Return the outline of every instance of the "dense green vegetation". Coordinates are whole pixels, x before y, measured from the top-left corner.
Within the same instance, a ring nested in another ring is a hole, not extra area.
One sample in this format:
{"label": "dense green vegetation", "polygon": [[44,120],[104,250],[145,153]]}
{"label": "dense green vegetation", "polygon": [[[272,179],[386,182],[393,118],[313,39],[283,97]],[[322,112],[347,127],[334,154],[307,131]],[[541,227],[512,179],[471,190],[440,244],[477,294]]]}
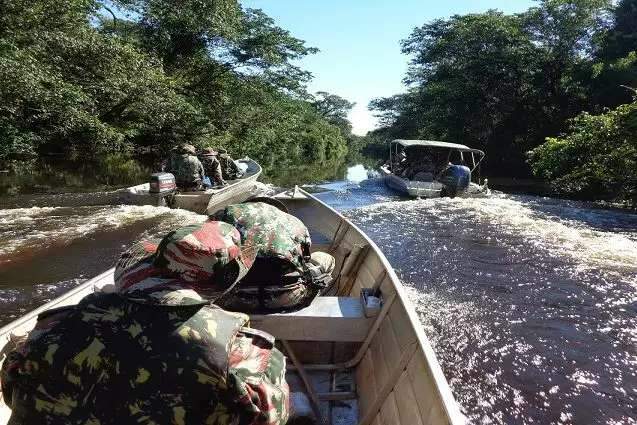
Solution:
{"label": "dense green vegetation", "polygon": [[295,60],[316,51],[278,26],[260,10],[242,9],[236,0],[185,0],[177,8],[171,0],[0,0],[0,165],[0,169],[32,164],[34,158],[50,155],[108,171],[110,158],[144,157],[149,165],[163,156],[176,144],[186,142],[201,146],[223,146],[236,156],[249,155],[259,161],[273,178],[301,163],[305,171],[318,167],[334,169],[345,158],[350,130],[343,115],[352,105],[324,92],[315,97],[306,92],[305,86],[311,76],[293,64]]}
{"label": "dense green vegetation", "polygon": [[37,188],[43,179],[54,185],[77,186],[88,180],[110,184],[133,183],[152,170],[174,145],[185,142],[203,146],[224,146],[235,156],[249,155],[262,163],[269,178],[283,184],[334,177],[347,162],[386,157],[388,141],[394,138],[421,138],[460,142],[488,151],[485,170],[491,176],[524,177],[533,175],[551,180],[557,192],[575,197],[636,200],[637,140],[632,135],[636,105],[631,88],[637,86],[637,0],[538,0],[536,6],[520,14],[505,14],[496,10],[435,20],[415,29],[401,46],[410,59],[405,93],[372,101],[371,106],[381,118],[381,127],[364,138],[353,135],[346,115],[354,105],[344,98],[323,91],[312,95],[305,88],[312,75],[296,66],[297,60],[317,51],[281,28],[260,10],[243,9],[236,0],[185,0],[176,8],[172,0],[0,0],[0,170],[18,171],[0,181],[0,192],[15,192],[17,187]]}
{"label": "dense green vegetation", "polygon": [[633,205],[637,205],[637,101],[619,107],[600,115],[591,115],[584,113],[572,120],[570,133],[562,137],[551,138],[531,152],[532,163],[535,174],[552,180],[559,191],[569,194],[578,194],[583,197],[594,199],[601,196],[610,199],[624,199],[630,201]]}
{"label": "dense green vegetation", "polygon": [[489,175],[523,177],[531,174],[552,179],[560,192],[574,196],[635,199],[636,188],[637,138],[632,136],[635,105],[619,106],[632,103],[632,92],[625,87],[637,87],[637,0],[620,0],[617,6],[609,0],[540,0],[536,6],[521,14],[508,15],[497,11],[459,16],[429,22],[416,29],[402,44],[403,52],[412,57],[406,78],[407,93],[374,100],[370,106],[378,112],[383,127],[370,136],[371,145],[367,149],[372,153],[383,152],[385,141],[396,137],[435,139],[462,143],[487,151],[486,170]]}

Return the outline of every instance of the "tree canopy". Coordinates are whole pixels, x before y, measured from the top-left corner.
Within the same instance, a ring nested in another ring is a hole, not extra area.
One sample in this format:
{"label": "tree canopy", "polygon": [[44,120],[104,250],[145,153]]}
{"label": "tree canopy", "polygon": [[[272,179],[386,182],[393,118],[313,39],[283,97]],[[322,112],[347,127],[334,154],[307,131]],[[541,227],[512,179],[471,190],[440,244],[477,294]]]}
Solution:
{"label": "tree canopy", "polygon": [[[551,148],[537,148],[529,165],[527,152],[547,142],[547,146],[555,146],[557,140],[573,140],[585,124],[604,120],[625,123],[614,115],[616,111],[604,113],[606,109],[632,102],[631,92],[624,87],[637,87],[637,0],[622,0],[616,5],[608,0],[542,0],[524,13],[508,14],[493,10],[478,14],[458,15],[429,22],[415,29],[402,45],[404,53],[410,56],[410,64],[405,79],[406,93],[373,100],[370,105],[380,118],[381,128],[374,132],[373,138],[424,138],[463,143],[487,151],[486,172],[498,176],[528,176],[534,171],[542,176],[557,179],[563,176],[547,171],[550,160],[543,157],[546,152],[556,152]],[[612,143],[598,134],[592,144]],[[558,137],[567,130],[571,132],[562,139]],[[590,114],[570,121],[582,113]],[[610,168],[612,161],[604,163]]]}
{"label": "tree canopy", "polygon": [[342,131],[343,123],[317,109],[305,86],[312,75],[296,66],[296,60],[317,51],[281,28],[261,10],[242,8],[237,0],[186,0],[177,7],[170,0],[72,0],[61,2],[50,0],[0,2],[0,139],[0,162],[52,153],[88,160],[110,154],[137,155],[150,152],[156,156],[164,155],[176,144],[186,142],[201,146],[224,146],[236,155],[249,155],[262,162],[268,172],[278,174],[277,168],[301,163],[307,166],[340,162],[345,156],[348,130]]}

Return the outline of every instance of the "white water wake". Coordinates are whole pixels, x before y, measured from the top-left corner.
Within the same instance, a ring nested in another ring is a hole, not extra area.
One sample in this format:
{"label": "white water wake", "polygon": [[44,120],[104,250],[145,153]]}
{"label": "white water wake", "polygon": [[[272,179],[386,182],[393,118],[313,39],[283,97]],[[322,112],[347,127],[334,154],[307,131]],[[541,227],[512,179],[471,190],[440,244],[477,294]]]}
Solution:
{"label": "white water wake", "polygon": [[18,253],[26,249],[36,249],[50,246],[67,244],[79,238],[85,237],[100,231],[110,231],[143,220],[156,218],[161,220],[161,228],[168,228],[204,221],[207,217],[184,210],[175,210],[164,207],[140,206],[112,206],[108,207],[38,207],[0,210],[0,256],[7,257]]}

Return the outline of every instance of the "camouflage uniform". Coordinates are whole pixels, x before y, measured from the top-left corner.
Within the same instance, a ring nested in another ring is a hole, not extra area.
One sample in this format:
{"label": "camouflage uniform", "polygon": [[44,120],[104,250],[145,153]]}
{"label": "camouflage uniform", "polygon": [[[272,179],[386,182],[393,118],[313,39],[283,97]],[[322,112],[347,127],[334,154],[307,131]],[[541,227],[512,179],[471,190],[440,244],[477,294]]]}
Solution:
{"label": "camouflage uniform", "polygon": [[225,185],[226,183],[223,176],[221,165],[219,161],[215,155],[206,154],[202,156],[201,161],[204,168],[205,174],[211,179],[211,183],[218,185]]}
{"label": "camouflage uniform", "polygon": [[256,250],[252,247],[241,246],[240,235],[236,229],[227,223],[215,221],[208,221],[203,223],[183,227],[169,233],[158,245],[147,241],[135,245],[119,259],[115,272],[115,285],[118,292],[130,293],[150,289],[171,279],[197,292],[209,301],[213,301],[231,288],[239,280],[245,276],[252,265],[256,256]]}
{"label": "camouflage uniform", "polygon": [[253,312],[266,312],[299,309],[309,304],[324,286],[331,282],[331,274],[335,265],[333,257],[329,254],[316,252],[310,256],[311,239],[306,226],[297,218],[265,203],[256,202],[232,205],[216,214],[215,218],[230,223],[240,231],[243,247],[253,246],[257,251],[257,257],[253,267],[232,291],[218,301],[218,305],[234,311]]}
{"label": "camouflage uniform", "polygon": [[202,188],[203,180],[205,176],[205,172],[202,164],[196,156],[194,147],[187,145],[183,145],[171,158],[166,171],[172,173],[175,177],[176,183],[179,188],[185,190],[197,190]]}
{"label": "camouflage uniform", "polygon": [[236,179],[241,177],[242,173],[239,167],[234,161],[230,155],[228,155],[226,149],[219,149],[218,159],[220,163],[223,176],[224,179],[231,180]]}
{"label": "camouflage uniform", "polygon": [[[120,271],[117,286],[123,288],[122,277],[128,286],[122,293],[98,293],[87,296],[76,305],[41,313],[37,324],[25,343],[9,354],[0,372],[3,396],[12,410],[11,424],[126,424],[133,423],[156,424],[285,424],[289,409],[289,390],[285,381],[285,358],[273,345],[273,338],[263,332],[245,328],[249,318],[242,314],[223,311],[202,298],[192,287],[202,283],[197,279],[209,277],[212,282],[220,268],[242,258],[243,253],[234,243],[236,234],[232,232],[222,235],[211,230],[226,227],[212,222],[199,228],[204,232],[174,232],[162,241],[156,254],[136,262],[136,266],[163,263],[154,271],[145,273]],[[152,243],[142,246],[142,253],[155,249]],[[205,258],[207,253],[216,258],[221,257],[220,261]]]}

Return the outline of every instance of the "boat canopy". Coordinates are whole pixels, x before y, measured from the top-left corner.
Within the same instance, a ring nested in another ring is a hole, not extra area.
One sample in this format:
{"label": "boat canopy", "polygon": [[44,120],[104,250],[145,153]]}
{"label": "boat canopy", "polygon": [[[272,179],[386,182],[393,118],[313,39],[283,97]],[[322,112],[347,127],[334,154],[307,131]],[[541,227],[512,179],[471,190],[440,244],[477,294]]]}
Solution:
{"label": "boat canopy", "polygon": [[445,142],[437,141],[417,140],[413,140],[397,139],[392,141],[392,144],[396,144],[400,145],[405,148],[414,146],[423,147],[442,148],[451,149],[463,152],[469,152],[478,153],[484,156],[484,152],[477,149],[472,149],[465,145]]}

